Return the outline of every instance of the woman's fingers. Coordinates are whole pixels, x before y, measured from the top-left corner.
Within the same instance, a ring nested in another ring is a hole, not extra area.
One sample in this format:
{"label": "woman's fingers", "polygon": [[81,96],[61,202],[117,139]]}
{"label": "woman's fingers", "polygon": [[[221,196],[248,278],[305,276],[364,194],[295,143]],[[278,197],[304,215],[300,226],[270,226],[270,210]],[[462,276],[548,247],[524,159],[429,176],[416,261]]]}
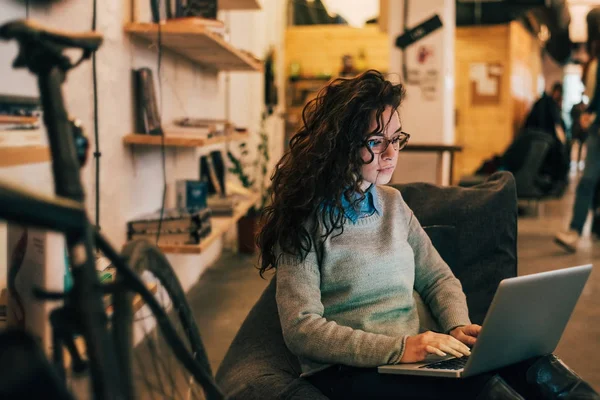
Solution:
{"label": "woman's fingers", "polygon": [[461,333],[460,333],[456,339],[465,344],[473,346],[476,342],[476,337],[471,336],[467,334]]}
{"label": "woman's fingers", "polygon": [[429,353],[444,357],[448,355],[436,347],[429,345],[426,346],[426,351]]}
{"label": "woman's fingers", "polygon": [[470,350],[465,344],[453,337],[448,335],[444,337],[445,341],[441,341],[439,348],[443,351],[451,354],[455,356],[460,358],[464,355],[470,355]]}
{"label": "woman's fingers", "polygon": [[459,340],[451,336],[448,337],[452,340],[450,340],[450,345],[455,349],[465,355],[470,355],[470,350],[466,344],[465,344]]}
{"label": "woman's fingers", "polygon": [[460,358],[464,355],[461,352],[453,348],[449,345],[440,343],[439,346],[440,350],[441,350],[458,358]]}
{"label": "woman's fingers", "polygon": [[463,339],[463,343],[465,343],[474,346],[477,340],[475,337],[464,335]]}
{"label": "woman's fingers", "polygon": [[464,332],[466,335],[474,337],[478,337],[478,336],[481,331],[481,326],[476,324],[472,324],[465,327]]}

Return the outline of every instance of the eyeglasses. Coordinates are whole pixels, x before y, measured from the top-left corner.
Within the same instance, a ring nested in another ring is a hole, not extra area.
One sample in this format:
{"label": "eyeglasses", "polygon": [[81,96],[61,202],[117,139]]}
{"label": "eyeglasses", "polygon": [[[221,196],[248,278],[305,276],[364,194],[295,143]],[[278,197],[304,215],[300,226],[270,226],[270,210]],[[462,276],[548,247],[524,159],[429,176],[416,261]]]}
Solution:
{"label": "eyeglasses", "polygon": [[386,151],[390,143],[392,144],[394,150],[399,151],[405,148],[410,138],[410,134],[403,132],[399,132],[401,133],[390,140],[384,137],[374,137],[369,139],[365,141],[365,146],[369,148],[374,154],[378,154],[382,153]]}

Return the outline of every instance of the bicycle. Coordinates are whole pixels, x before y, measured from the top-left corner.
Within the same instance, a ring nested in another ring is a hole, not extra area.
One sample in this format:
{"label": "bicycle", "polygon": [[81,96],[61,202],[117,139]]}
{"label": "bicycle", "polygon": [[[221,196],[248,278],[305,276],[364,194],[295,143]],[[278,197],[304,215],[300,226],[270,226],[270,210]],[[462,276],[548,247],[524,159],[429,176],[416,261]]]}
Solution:
{"label": "bicycle", "polygon": [[[93,399],[135,399],[136,383],[131,366],[134,357],[133,334],[134,325],[132,303],[134,295],[140,296],[157,322],[155,332],[163,333],[165,343],[190,376],[184,382],[189,385],[188,396],[202,397],[202,393],[192,392],[193,384],[198,382],[208,399],[222,399],[223,395],[214,382],[202,340],[181,286],[169,263],[157,247],[146,241],[136,241],[126,244],[122,256],[113,248],[106,238],[93,226],[86,215],[83,186],[80,178],[81,152],[75,145],[81,134],[78,125],[68,117],[61,89],[68,71],[90,57],[102,44],[102,36],[94,32],[77,34],[49,30],[28,20],[19,20],[0,25],[0,39],[18,41],[19,52],[13,64],[14,68],[27,68],[37,76],[44,123],[47,129],[56,197],[40,195],[0,182],[0,220],[61,232],[65,235],[73,283],[71,289],[63,293],[51,293],[36,289],[36,295],[42,300],[62,300],[63,304],[51,312],[53,373],[66,385],[67,371],[63,355],[66,348],[70,356],[72,373],[76,374],[89,369]],[[183,327],[184,334],[178,333],[167,312],[139,276],[143,272],[152,272],[162,287],[161,294],[166,292],[174,309],[171,313]],[[101,286],[95,266],[95,250],[101,251],[116,268],[116,281]],[[73,63],[63,52],[67,49],[78,49],[82,51],[81,59]],[[106,293],[112,295],[113,313],[108,316],[102,299]],[[82,337],[86,348],[86,361],[79,352],[74,339],[78,335]],[[28,341],[10,336],[11,343],[19,343],[28,348]],[[172,379],[172,395],[180,394],[176,382]]]}

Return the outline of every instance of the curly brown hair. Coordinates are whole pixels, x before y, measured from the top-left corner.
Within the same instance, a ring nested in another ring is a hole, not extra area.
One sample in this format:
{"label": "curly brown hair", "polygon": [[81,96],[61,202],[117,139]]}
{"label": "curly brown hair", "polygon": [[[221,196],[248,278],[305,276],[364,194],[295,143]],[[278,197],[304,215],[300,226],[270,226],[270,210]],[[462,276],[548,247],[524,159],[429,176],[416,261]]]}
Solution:
{"label": "curly brown hair", "polygon": [[[378,71],[369,70],[354,78],[337,78],[320,90],[316,98],[309,102],[303,110],[303,125],[290,141],[289,148],[278,163],[272,177],[272,191],[270,205],[264,208],[261,218],[262,228],[256,239],[260,252],[260,276],[266,271],[277,267],[280,255],[287,254],[304,259],[313,246],[313,235],[307,226],[316,226],[319,222],[326,232],[319,237],[322,242],[335,231],[342,234],[345,217],[341,200],[343,195],[350,201],[352,192],[360,193],[357,202],[363,199],[361,165],[371,162],[374,156],[366,163],[361,157],[360,150],[365,144],[365,138],[375,133],[384,132],[389,120],[382,125],[382,114],[388,106],[395,110],[400,106],[405,92],[403,86],[389,81]],[[378,123],[374,131],[369,129],[373,116]]]}

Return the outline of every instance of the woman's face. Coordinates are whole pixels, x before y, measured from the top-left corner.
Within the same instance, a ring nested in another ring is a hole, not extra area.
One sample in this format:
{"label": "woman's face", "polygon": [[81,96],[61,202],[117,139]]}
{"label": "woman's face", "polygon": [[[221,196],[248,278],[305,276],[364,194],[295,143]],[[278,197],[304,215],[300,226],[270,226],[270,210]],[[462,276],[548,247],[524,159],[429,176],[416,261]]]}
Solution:
{"label": "woman's face", "polygon": [[[385,151],[379,154],[374,154],[373,160],[369,163],[363,165],[361,170],[363,182],[362,189],[365,190],[372,184],[376,184],[381,185],[389,183],[397,164],[398,152],[390,142]],[[380,134],[372,135],[367,138],[367,143],[371,145],[381,145],[382,139],[385,145],[385,139],[390,141],[400,135],[401,127],[397,112],[392,107],[388,106],[381,115],[380,125],[385,127],[384,136]],[[373,157],[365,145],[360,150],[363,161],[368,162]],[[375,114],[373,114],[369,129],[370,133],[377,128],[377,123],[375,118]]]}

